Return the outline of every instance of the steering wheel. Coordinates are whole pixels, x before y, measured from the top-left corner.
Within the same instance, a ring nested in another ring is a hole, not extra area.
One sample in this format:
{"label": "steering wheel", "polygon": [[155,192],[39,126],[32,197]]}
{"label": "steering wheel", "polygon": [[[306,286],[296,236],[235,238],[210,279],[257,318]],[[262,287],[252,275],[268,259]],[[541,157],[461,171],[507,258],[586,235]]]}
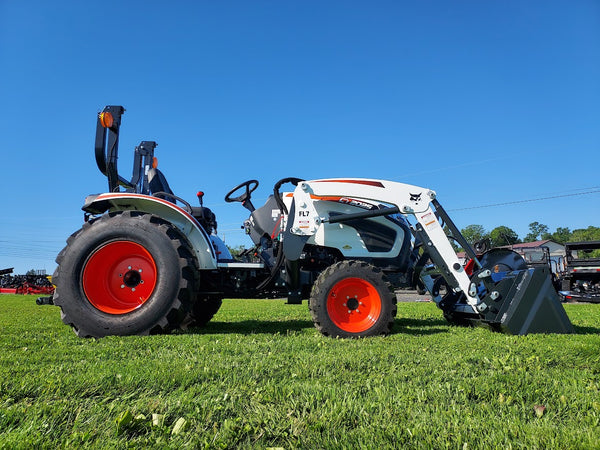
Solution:
{"label": "steering wheel", "polygon": [[[225,201],[230,203],[233,202],[244,202],[250,199],[252,192],[258,187],[259,183],[257,180],[248,180],[238,185],[232,189],[227,193],[225,197]],[[245,188],[245,192],[240,195],[236,197],[231,197],[235,192],[241,189],[241,188]]]}

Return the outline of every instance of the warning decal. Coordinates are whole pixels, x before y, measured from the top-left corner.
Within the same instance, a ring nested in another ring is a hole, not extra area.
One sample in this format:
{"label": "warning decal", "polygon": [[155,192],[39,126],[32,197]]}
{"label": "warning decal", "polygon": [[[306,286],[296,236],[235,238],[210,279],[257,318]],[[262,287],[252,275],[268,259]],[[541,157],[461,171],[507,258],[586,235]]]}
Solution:
{"label": "warning decal", "polygon": [[432,212],[430,212],[420,217],[422,218],[421,219],[427,229],[430,230],[436,226],[437,225],[439,225],[435,216]]}

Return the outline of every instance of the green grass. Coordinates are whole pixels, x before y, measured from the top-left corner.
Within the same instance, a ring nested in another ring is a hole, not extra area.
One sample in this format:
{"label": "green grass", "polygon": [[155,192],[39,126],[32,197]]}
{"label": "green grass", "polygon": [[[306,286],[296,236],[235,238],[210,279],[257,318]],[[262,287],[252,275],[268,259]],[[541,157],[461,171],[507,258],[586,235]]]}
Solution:
{"label": "green grass", "polygon": [[33,297],[0,295],[0,448],[114,447],[197,448],[271,447],[292,448],[600,448],[600,305],[565,305],[578,334],[516,336],[502,335],[483,328],[450,327],[433,304],[401,303],[393,335],[359,340],[338,340],[322,337],[312,326],[306,305],[287,305],[281,300],[228,300],[207,328],[179,334],[144,337],[111,337],[98,340],[79,339],[61,321],[58,307],[36,305]]}

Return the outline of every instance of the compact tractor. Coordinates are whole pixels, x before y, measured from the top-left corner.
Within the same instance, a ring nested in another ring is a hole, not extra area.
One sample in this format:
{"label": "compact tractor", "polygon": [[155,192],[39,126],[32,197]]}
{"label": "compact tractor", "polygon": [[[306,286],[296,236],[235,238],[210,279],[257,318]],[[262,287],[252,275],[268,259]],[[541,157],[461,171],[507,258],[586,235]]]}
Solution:
{"label": "compact tractor", "polygon": [[[481,323],[512,334],[572,332],[572,326],[552,285],[548,267],[528,268],[520,256],[508,250],[491,250],[478,258],[444,210],[432,190],[391,181],[357,178],[306,180],[290,177],[277,182],[265,204],[256,209],[251,198],[258,185],[257,179],[243,182],[226,193],[225,202],[240,202],[250,213],[243,226],[254,246],[235,260],[217,233],[217,221],[213,212],[203,205],[203,193],[198,194],[199,206],[194,206],[173,193],[163,173],[157,168],[154,141],[143,141],[135,148],[132,180],[123,179],[117,168],[119,134],[124,107],[107,105],[98,115],[95,148],[97,166],[108,179],[108,191],[85,198],[83,227],[68,238],[66,246],[57,257],[58,266],[52,278],[56,288],[52,301],[61,308],[63,322],[72,326],[77,335],[84,337],[157,333],[206,324],[220,308],[223,298],[282,297],[294,305],[306,298],[316,328],[325,335],[337,337],[359,337],[386,334],[391,330],[397,311],[395,288],[424,285],[449,322],[459,324]],[[464,249],[470,258],[466,265],[461,264],[450,239]],[[284,184],[294,186],[291,191],[281,191]]]}

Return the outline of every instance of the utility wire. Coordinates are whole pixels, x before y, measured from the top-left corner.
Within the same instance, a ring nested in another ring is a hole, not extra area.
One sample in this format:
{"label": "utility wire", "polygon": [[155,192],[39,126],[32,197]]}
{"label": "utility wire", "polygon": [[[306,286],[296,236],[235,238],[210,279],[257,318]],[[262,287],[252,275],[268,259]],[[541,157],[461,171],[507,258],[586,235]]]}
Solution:
{"label": "utility wire", "polygon": [[447,211],[460,211],[478,209],[510,205],[517,204],[533,202],[559,198],[587,195],[596,193],[600,193],[600,189],[591,191],[576,193],[551,196],[529,199],[507,202],[476,206],[459,208],[450,209]]}
{"label": "utility wire", "polygon": [[[6,257],[25,258],[34,258],[53,257],[64,244],[63,240],[42,240],[34,242],[28,231],[21,231],[21,238],[28,238],[26,243],[21,239],[0,239],[0,256]],[[447,211],[461,211],[479,209],[503,206],[541,201],[553,199],[595,194],[600,192],[600,186],[596,186],[587,188],[573,189],[570,191],[583,190],[587,190],[587,192],[579,192],[541,197],[507,202],[459,208],[449,209]],[[229,233],[227,234],[236,233],[245,234],[244,229],[240,228],[233,229],[229,228],[234,223],[226,223],[227,229],[220,230],[220,234]]]}

